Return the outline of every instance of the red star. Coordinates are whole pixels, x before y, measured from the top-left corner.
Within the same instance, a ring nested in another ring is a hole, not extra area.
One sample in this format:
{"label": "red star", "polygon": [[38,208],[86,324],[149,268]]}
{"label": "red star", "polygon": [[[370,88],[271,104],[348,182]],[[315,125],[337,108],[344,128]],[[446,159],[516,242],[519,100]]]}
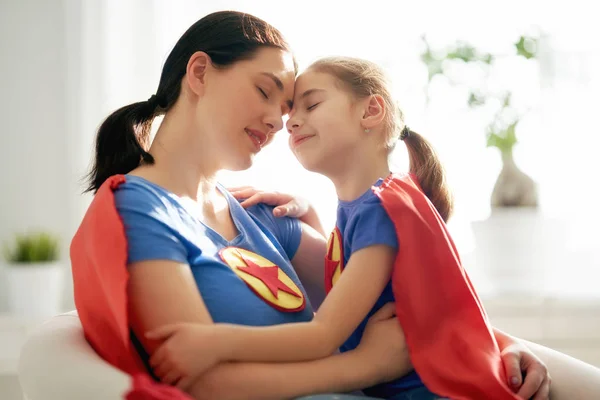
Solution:
{"label": "red star", "polygon": [[335,273],[335,272],[340,264],[340,261],[334,261],[326,257],[325,260],[325,288],[327,292],[327,293],[332,289],[333,283],[333,277]]}
{"label": "red star", "polygon": [[328,258],[325,259],[326,264],[325,268],[327,269],[325,270],[331,271],[332,278],[340,263],[340,261],[334,261]]}
{"label": "red star", "polygon": [[271,292],[275,298],[278,298],[278,290],[288,293],[298,298],[302,297],[278,278],[279,267],[275,265],[263,267],[258,265],[250,259],[240,254],[240,256],[247,266],[243,267],[236,267],[240,270],[261,280]]}

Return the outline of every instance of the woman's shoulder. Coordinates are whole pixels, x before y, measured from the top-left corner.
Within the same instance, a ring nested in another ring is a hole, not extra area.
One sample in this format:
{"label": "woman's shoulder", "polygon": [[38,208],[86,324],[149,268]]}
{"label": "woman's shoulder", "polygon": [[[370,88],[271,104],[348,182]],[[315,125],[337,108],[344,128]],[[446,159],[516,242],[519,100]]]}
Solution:
{"label": "woman's shoulder", "polygon": [[141,213],[154,214],[169,214],[177,208],[172,198],[173,195],[165,189],[154,183],[146,179],[136,175],[125,175],[124,180],[114,191],[115,205],[118,211],[133,211]]}

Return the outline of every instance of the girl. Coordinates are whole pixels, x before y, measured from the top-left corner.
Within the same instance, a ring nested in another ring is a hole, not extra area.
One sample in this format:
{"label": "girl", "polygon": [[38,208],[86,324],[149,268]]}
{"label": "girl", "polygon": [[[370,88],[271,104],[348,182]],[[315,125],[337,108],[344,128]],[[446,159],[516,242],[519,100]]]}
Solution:
{"label": "girl", "polygon": [[[329,356],[339,347],[344,352],[356,349],[364,330],[367,319],[387,302],[396,300],[399,318],[407,332],[407,339],[417,371],[427,373],[427,384],[457,398],[504,398],[529,397],[537,392],[527,384],[519,388],[520,380],[509,366],[502,366],[499,352],[513,342],[499,331],[492,332],[467,279],[462,278],[462,270],[443,223],[451,215],[452,201],[444,181],[443,170],[431,147],[422,137],[406,128],[401,114],[394,105],[382,74],[376,66],[366,61],[345,58],[319,60],[297,79],[292,113],[287,124],[291,147],[304,168],[329,176],[335,185],[339,200],[337,227],[330,237],[327,249],[325,285],[330,292],[312,321],[261,328],[250,328],[224,324],[209,327],[189,324],[167,326],[146,334],[152,339],[167,339],[150,361],[157,376],[170,383],[196,376],[212,365],[224,361],[290,361],[311,360]],[[262,282],[261,290],[270,291],[272,298],[292,300],[294,295],[284,276],[274,272],[275,265],[260,265],[236,248],[221,250],[219,257],[229,263],[242,279]],[[418,373],[413,372],[399,379],[364,389],[368,395],[393,399],[440,398],[426,388]],[[435,271],[458,273],[442,294],[433,292],[443,286],[429,286],[434,302],[427,306],[427,295],[418,291],[429,287],[421,282],[411,281],[411,276],[395,277],[393,288],[391,278],[397,259],[416,271],[423,264],[420,278],[435,277]],[[388,156],[399,138],[408,145],[412,176],[398,176],[390,173]],[[406,214],[407,236],[398,237],[398,226],[390,216],[396,212],[386,199],[390,189],[403,204],[410,204],[417,212]],[[547,398],[549,387],[545,373],[535,389],[540,388],[536,398]],[[460,328],[465,328],[465,338],[454,337],[444,330],[460,335]],[[512,389],[507,384],[509,378],[517,378]],[[449,342],[433,337],[439,331]],[[418,315],[415,310],[423,310],[430,315]],[[446,307],[439,299],[449,300]],[[409,291],[405,295],[396,286]]]}

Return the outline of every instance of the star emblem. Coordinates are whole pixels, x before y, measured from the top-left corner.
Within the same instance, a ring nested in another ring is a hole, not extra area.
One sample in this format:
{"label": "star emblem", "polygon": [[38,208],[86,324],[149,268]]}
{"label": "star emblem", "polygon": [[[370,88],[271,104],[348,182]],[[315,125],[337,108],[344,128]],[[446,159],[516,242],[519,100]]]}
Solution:
{"label": "star emblem", "polygon": [[297,292],[296,292],[279,279],[279,267],[275,265],[262,267],[258,265],[250,259],[240,254],[240,256],[247,266],[243,267],[238,266],[237,269],[257,278],[261,280],[268,288],[275,298],[279,298],[278,294],[279,290],[292,295],[296,297],[300,297]]}
{"label": "star emblem", "polygon": [[220,250],[219,255],[222,261],[246,284],[248,288],[264,301],[272,307],[283,312],[298,312],[304,310],[306,303],[303,291],[286,272],[287,271],[268,259],[254,252],[241,248],[232,246]]}

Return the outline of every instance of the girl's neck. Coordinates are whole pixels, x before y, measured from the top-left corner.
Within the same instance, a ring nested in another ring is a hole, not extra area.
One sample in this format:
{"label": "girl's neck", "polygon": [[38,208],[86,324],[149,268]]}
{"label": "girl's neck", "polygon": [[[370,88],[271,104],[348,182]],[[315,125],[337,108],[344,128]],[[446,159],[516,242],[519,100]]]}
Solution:
{"label": "girl's neck", "polygon": [[359,197],[364,193],[380,178],[386,178],[390,173],[389,163],[386,155],[372,159],[358,159],[350,163],[344,168],[337,173],[328,176],[335,186],[338,198],[343,201],[351,201]]}

